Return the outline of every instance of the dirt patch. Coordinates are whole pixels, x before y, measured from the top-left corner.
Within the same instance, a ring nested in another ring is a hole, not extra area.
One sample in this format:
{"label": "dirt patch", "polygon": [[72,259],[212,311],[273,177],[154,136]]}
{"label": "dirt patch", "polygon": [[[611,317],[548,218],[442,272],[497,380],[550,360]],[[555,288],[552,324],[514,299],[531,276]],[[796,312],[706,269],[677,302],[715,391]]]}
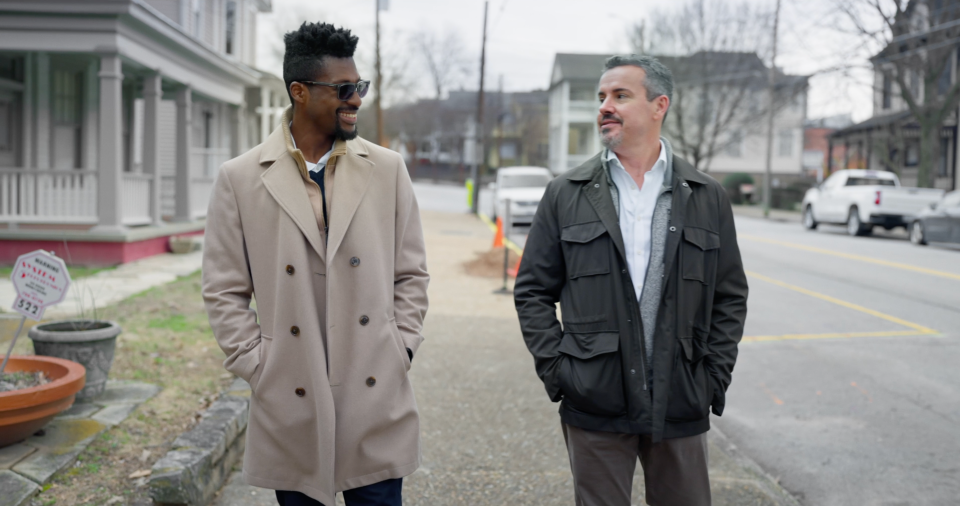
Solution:
{"label": "dirt patch", "polygon": [[[119,337],[110,378],[138,380],[160,385],[163,389],[159,394],[140,406],[127,420],[103,434],[82,453],[73,467],[60,472],[32,502],[31,506],[64,505],[150,505],[146,475],[154,463],[168,451],[173,440],[196,423],[200,415],[232,381],[233,377],[222,368],[224,357],[211,332],[200,292],[200,274],[196,273],[142,293],[113,306],[99,310],[100,318],[116,320],[124,330]],[[17,343],[15,354],[32,354],[30,339],[23,339]]]}
{"label": "dirt patch", "polygon": [[[502,278],[503,274],[504,260],[504,247],[494,248],[486,252],[477,253],[474,259],[464,263],[464,268],[469,275],[480,277],[493,278]],[[509,251],[509,256],[508,265],[510,269],[515,267],[519,257],[513,251]]]}
{"label": "dirt patch", "polygon": [[25,371],[21,371],[9,374],[3,373],[0,377],[0,392],[6,392],[34,387],[46,384],[50,381],[43,371],[29,372]]}

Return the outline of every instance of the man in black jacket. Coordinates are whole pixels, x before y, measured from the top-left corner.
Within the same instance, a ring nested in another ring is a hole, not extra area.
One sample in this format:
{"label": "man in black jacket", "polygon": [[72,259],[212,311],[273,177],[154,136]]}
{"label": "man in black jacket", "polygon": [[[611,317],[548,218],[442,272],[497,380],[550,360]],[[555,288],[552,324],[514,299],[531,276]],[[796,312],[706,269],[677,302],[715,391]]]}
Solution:
{"label": "man in black jacket", "polygon": [[[746,315],[747,284],[737,243],[732,209],[722,186],[671,153],[671,146],[659,133],[668,111],[673,87],[671,72],[653,57],[631,55],[610,57],[600,79],[598,124],[605,150],[581,166],[556,178],[548,186],[533,222],[515,287],[515,301],[524,337],[551,400],[561,401],[560,416],[573,474],[577,506],[630,505],[633,474],[638,456],[643,467],[648,505],[695,506],[710,505],[706,439],[710,409],[721,415]],[[561,306],[562,324],[557,318],[556,303]]]}

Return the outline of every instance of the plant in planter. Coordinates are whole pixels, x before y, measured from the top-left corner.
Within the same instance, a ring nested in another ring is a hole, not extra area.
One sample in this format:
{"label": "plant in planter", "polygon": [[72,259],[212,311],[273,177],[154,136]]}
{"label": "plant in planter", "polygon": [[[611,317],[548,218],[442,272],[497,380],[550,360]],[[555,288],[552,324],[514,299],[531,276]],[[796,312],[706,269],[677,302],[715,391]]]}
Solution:
{"label": "plant in planter", "polygon": [[80,363],[86,370],[86,385],[77,395],[78,400],[90,399],[99,395],[104,391],[109,372],[113,361],[117,336],[122,332],[121,326],[112,321],[79,319],[51,322],[38,325],[31,328],[28,333],[29,338],[33,341],[34,351],[38,355],[60,358]]}
{"label": "plant in planter", "polygon": [[75,396],[84,386],[85,371],[81,364],[51,357],[31,356],[14,356],[9,358],[4,378],[22,378],[25,382],[29,381],[28,375],[35,377],[41,374],[48,380],[44,383],[6,391],[0,390],[0,448],[24,440],[42,427],[55,416],[73,405]]}

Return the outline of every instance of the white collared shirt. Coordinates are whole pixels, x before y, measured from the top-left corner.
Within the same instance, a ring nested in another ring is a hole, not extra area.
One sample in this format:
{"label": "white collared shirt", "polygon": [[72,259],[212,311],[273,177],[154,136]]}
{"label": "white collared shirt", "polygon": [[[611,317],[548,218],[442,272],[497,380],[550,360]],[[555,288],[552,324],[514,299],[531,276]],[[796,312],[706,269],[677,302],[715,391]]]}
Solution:
{"label": "white collared shirt", "polygon": [[666,169],[666,149],[661,140],[659,156],[652,169],[645,174],[642,188],[638,188],[632,177],[627,173],[613,150],[607,150],[607,159],[611,177],[618,190],[619,196],[619,222],[628,266],[638,302],[640,300],[651,255],[652,235],[652,222],[655,208],[663,185]]}

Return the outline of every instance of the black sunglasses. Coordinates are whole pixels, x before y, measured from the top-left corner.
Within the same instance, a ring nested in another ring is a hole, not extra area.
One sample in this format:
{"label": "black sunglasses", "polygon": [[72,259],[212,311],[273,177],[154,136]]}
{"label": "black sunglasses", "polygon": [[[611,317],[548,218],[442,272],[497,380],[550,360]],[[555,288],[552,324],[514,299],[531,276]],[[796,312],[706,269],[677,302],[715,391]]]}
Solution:
{"label": "black sunglasses", "polygon": [[294,81],[304,84],[324,86],[333,87],[337,88],[337,96],[340,101],[348,101],[356,91],[360,98],[364,98],[368,91],[371,82],[368,80],[362,80],[355,83],[343,83],[339,84],[309,81]]}

